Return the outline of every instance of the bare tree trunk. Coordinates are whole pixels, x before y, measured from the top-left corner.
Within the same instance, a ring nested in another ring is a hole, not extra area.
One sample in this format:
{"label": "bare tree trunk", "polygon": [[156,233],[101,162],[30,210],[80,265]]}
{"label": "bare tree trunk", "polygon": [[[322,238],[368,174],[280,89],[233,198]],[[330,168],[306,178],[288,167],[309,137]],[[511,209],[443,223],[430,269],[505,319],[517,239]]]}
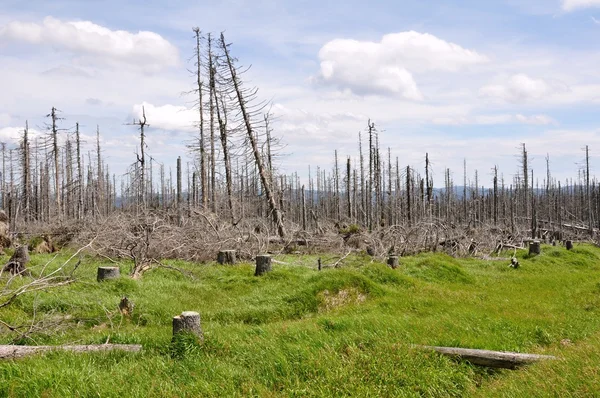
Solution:
{"label": "bare tree trunk", "polygon": [[411,226],[412,217],[411,200],[411,177],[410,168],[411,167],[407,166],[406,171],[406,191],[407,215],[408,225]]}
{"label": "bare tree trunk", "polygon": [[26,222],[30,220],[30,178],[30,147],[28,135],[28,123],[27,120],[23,134],[22,147],[22,198],[24,218]]}
{"label": "bare tree trunk", "polygon": [[352,188],[351,169],[351,162],[350,157],[347,158],[346,171],[346,187],[347,193],[346,191],[347,201],[347,216],[351,222],[352,216],[352,203],[351,192]]}
{"label": "bare tree trunk", "polygon": [[[214,117],[215,107],[213,87],[211,83],[210,88],[209,102],[210,114],[210,152],[211,174],[211,208],[214,213],[216,213],[216,167],[215,144]],[[213,63],[212,42],[211,34],[209,32],[208,37],[208,52],[210,73],[214,75],[212,68]]]}
{"label": "bare tree trunk", "polygon": [[146,108],[142,107],[142,119],[138,120],[137,123],[134,119],[133,125],[139,126],[140,130],[140,153],[137,157],[137,165],[139,165],[139,170],[137,171],[139,180],[139,188],[137,208],[140,204],[143,209],[146,209],[146,167],[145,150],[146,146],[145,139],[145,128],[147,124],[147,119],[145,113],[145,109]]}
{"label": "bare tree trunk", "polygon": [[233,194],[232,189],[232,179],[231,164],[228,144],[227,139],[227,128],[226,109],[222,97],[221,100],[221,107],[219,107],[219,102],[216,93],[216,89],[214,86],[214,75],[211,79],[212,91],[214,95],[215,106],[219,125],[220,136],[223,152],[223,158],[225,167],[226,181],[226,186],[228,205],[231,221],[233,223],[235,222],[232,198]]}
{"label": "bare tree trunk", "polygon": [[494,167],[493,188],[493,215],[494,225],[497,225],[498,219],[498,177],[497,166]]}
{"label": "bare tree trunk", "polygon": [[76,123],[76,145],[77,167],[77,191],[78,199],[77,218],[82,220],[83,216],[83,207],[84,209],[83,200],[83,178],[82,165],[80,135],[79,127],[79,123]]}
{"label": "bare tree trunk", "polygon": [[[96,189],[97,191],[96,196],[99,203],[104,203],[103,199],[104,195],[103,188],[104,188],[103,179],[103,169],[101,157],[100,135],[99,126],[97,126],[96,137],[96,143],[97,165],[97,182]],[[142,148],[142,157],[144,152]]]}
{"label": "bare tree trunk", "polygon": [[61,199],[60,184],[61,178],[60,174],[59,153],[58,139],[57,116],[57,111],[55,107],[52,107],[50,116],[52,121],[51,130],[52,150],[54,158],[55,180],[55,201],[57,208],[57,212],[59,219],[62,218],[62,208]]}
{"label": "bare tree trunk", "polygon": [[593,226],[594,224],[593,219],[592,206],[590,190],[590,177],[589,154],[589,148],[586,144],[585,150],[586,156],[586,193],[588,226],[590,236],[593,236]]}
{"label": "bare tree trunk", "polygon": [[225,42],[224,34],[221,34],[221,47],[224,53],[228,65],[242,117],[243,118],[248,140],[250,144],[259,173],[268,204],[274,221],[277,227],[278,233],[281,238],[285,238],[286,232],[283,222],[283,216],[281,211],[277,206],[272,189],[272,176],[268,175],[268,171],[266,169],[260,154],[257,142],[256,142],[249,114],[246,109],[246,101],[243,95],[238,76],[232,60],[229,54],[229,50]]}
{"label": "bare tree trunk", "polygon": [[207,186],[208,185],[207,181],[206,158],[205,147],[204,124],[203,84],[201,77],[202,66],[201,53],[201,33],[198,27],[193,29],[196,39],[196,46],[195,50],[196,60],[196,68],[197,87],[199,110],[199,123],[198,127],[199,129],[200,163],[201,197],[201,201],[203,208],[206,208],[208,203]]}

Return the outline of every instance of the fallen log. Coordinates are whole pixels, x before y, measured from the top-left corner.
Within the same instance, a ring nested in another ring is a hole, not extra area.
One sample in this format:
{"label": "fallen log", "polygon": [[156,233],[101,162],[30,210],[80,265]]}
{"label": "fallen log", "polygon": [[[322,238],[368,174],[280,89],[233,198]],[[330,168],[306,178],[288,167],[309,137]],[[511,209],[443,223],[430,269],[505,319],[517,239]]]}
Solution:
{"label": "fallen log", "polygon": [[529,364],[543,360],[555,360],[559,358],[547,355],[529,354],[495,351],[476,349],[470,349],[451,347],[427,346],[415,346],[418,348],[426,350],[432,350],[443,355],[468,361],[475,365],[497,368],[514,369],[520,366]]}
{"label": "fallen log", "polygon": [[45,352],[57,350],[76,352],[95,352],[117,350],[132,352],[137,352],[141,351],[142,345],[113,344],[103,344],[101,345],[72,345],[50,346],[30,346],[8,345],[0,345],[0,359],[16,359],[31,355],[40,352]]}

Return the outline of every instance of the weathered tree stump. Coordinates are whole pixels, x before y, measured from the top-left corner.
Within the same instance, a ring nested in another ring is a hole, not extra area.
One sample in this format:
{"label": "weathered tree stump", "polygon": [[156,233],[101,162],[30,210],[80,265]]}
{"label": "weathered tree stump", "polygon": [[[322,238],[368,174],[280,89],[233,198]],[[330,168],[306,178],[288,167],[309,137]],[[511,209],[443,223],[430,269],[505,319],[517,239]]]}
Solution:
{"label": "weathered tree stump", "polygon": [[3,267],[2,272],[10,272],[11,275],[18,275],[29,276],[30,274],[26,267],[30,259],[27,245],[23,245],[16,248],[14,253],[9,260]]}
{"label": "weathered tree stump", "polygon": [[204,338],[201,326],[201,318],[198,312],[189,311],[185,311],[180,315],[173,317],[173,336],[179,333],[184,332],[195,334],[202,342]]}
{"label": "weathered tree stump", "polygon": [[270,255],[259,255],[257,256],[256,257],[256,265],[255,276],[260,276],[272,270],[271,265],[272,260]]}
{"label": "weathered tree stump", "polygon": [[539,240],[534,240],[529,243],[529,255],[539,255],[541,252],[541,245]]}
{"label": "weathered tree stump", "polygon": [[567,240],[566,242],[565,240],[565,245],[567,250],[572,250],[573,248],[573,244],[572,240]]}
{"label": "weathered tree stump", "polygon": [[127,298],[129,297],[124,296],[121,300],[119,304],[119,309],[122,315],[127,316],[131,316],[135,305],[132,301]]}
{"label": "weathered tree stump", "polygon": [[10,247],[11,243],[11,240],[9,236],[9,228],[8,217],[4,211],[0,209],[0,248],[5,248]]}
{"label": "weathered tree stump", "polygon": [[98,267],[97,274],[97,280],[98,282],[111,279],[119,278],[120,276],[120,271],[119,267]]}
{"label": "weathered tree stump", "polygon": [[398,256],[389,256],[387,260],[387,263],[392,269],[396,269],[399,265],[399,261]]}
{"label": "weathered tree stump", "polygon": [[217,262],[220,264],[235,264],[236,262],[236,250],[222,250],[224,251],[219,251],[217,258]]}

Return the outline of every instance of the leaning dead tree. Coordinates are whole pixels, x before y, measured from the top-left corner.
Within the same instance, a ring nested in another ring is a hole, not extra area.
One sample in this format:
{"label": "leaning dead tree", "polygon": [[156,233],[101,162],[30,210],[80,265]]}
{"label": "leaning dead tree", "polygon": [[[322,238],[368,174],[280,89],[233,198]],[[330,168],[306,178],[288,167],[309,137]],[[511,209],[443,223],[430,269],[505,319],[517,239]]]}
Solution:
{"label": "leaning dead tree", "polygon": [[221,34],[219,44],[225,58],[230,74],[230,80],[234,90],[234,94],[237,101],[245,130],[260,178],[266,198],[273,220],[276,225],[278,233],[281,238],[285,238],[286,232],[283,220],[283,215],[281,210],[276,203],[273,187],[273,177],[268,171],[263,161],[257,142],[255,130],[251,119],[252,115],[248,109],[248,103],[254,96],[256,91],[248,91],[243,88],[238,74],[238,70],[234,64],[234,60],[231,56],[229,50],[229,46],[226,42],[223,34]]}

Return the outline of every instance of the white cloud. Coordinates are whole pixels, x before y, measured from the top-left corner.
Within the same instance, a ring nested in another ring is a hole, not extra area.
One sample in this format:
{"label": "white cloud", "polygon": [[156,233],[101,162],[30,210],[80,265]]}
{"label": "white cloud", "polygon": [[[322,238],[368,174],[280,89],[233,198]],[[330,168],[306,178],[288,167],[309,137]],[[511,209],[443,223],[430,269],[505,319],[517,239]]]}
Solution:
{"label": "white cloud", "polygon": [[555,94],[567,92],[569,89],[566,85],[559,82],[550,82],[540,79],[535,79],[525,74],[515,74],[502,84],[487,85],[480,89],[480,95],[484,97],[497,98],[509,102],[525,102],[535,100],[544,99]]}
{"label": "white cloud", "polygon": [[185,131],[195,131],[199,118],[198,111],[181,106],[173,105],[169,104],[158,106],[145,102],[141,104],[135,104],[133,107],[133,114],[136,119],[142,118],[144,109],[147,120],[147,123],[152,127],[166,130]]}
{"label": "white cloud", "polygon": [[513,124],[545,125],[556,124],[556,121],[547,115],[533,115],[527,116],[520,114],[513,115],[511,114],[499,114],[495,115],[482,115],[451,117],[439,117],[432,119],[432,123],[439,125],[490,125]]}
{"label": "white cloud", "polygon": [[[23,134],[24,126],[22,127],[6,127],[0,128],[0,142],[6,143],[9,148],[12,146],[13,147],[19,143]],[[34,139],[42,135],[42,134],[38,129],[29,128],[28,133],[30,139]]]}
{"label": "white cloud", "polygon": [[17,21],[13,21],[0,28],[0,42],[22,42],[39,45],[51,45],[60,50],[65,50],[80,55],[93,56],[100,59],[123,62],[147,66],[160,67],[177,65],[179,61],[178,49],[160,35],[149,31],[141,31],[134,33],[121,30],[112,30],[88,21],[63,21],[49,16],[44,19],[41,24]]}
{"label": "white cloud", "polygon": [[582,8],[600,7],[600,0],[562,0],[562,8],[566,11],[571,11]]}
{"label": "white cloud", "polygon": [[325,44],[319,52],[320,66],[320,81],[333,85],[360,95],[376,94],[395,95],[411,100],[419,100],[423,97],[412,74],[436,71],[454,72],[471,65],[487,62],[487,58],[472,50],[466,49],[456,44],[442,40],[430,34],[410,31],[384,35],[380,42],[361,41],[346,39],[335,39]]}
{"label": "white cloud", "polygon": [[8,125],[11,121],[11,117],[9,114],[5,113],[0,113],[0,125]]}
{"label": "white cloud", "polygon": [[533,125],[545,125],[558,124],[555,120],[550,117],[546,115],[534,115],[526,116],[518,113],[515,117],[517,121],[521,123]]}

